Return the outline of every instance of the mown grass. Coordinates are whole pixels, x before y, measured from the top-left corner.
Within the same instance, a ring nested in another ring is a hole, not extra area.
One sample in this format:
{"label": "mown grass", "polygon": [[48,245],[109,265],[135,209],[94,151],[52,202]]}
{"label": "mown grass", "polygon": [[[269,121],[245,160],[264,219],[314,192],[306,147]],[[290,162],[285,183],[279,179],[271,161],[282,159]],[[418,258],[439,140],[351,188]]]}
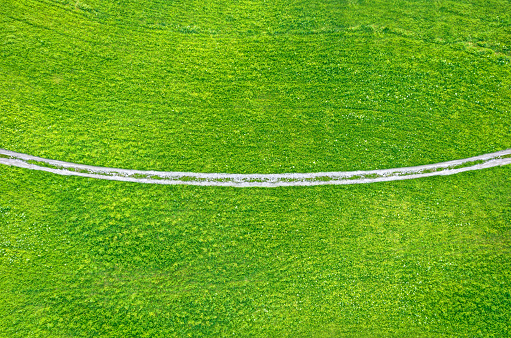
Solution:
{"label": "mown grass", "polygon": [[505,167],[451,176],[370,185],[238,189],[232,188],[146,185],[61,176],[0,166],[0,335],[12,337],[58,337],[65,336],[144,337],[237,335],[242,336],[422,336],[509,336],[511,327],[511,254],[510,250],[511,212],[511,171]]}
{"label": "mown grass", "polygon": [[283,1],[261,2],[126,1],[119,3],[100,1],[9,1],[5,2],[0,24],[0,110],[0,147],[55,159],[101,166],[180,171],[259,173],[330,171],[388,168],[431,163],[476,155],[511,147],[511,120],[509,105],[511,95],[509,30],[511,9],[508,1],[370,1]]}

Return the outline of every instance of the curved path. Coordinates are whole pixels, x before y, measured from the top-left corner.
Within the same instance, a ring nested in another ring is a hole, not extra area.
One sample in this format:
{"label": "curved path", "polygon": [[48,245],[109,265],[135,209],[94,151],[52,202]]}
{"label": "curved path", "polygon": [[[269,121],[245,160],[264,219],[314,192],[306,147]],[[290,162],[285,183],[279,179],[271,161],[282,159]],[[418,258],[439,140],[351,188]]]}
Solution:
{"label": "curved path", "polygon": [[158,184],[174,184],[212,186],[254,187],[302,186],[325,185],[358,184],[411,179],[433,176],[450,175],[462,172],[482,169],[511,164],[511,149],[464,159],[419,166],[377,170],[341,172],[299,173],[273,174],[238,174],[147,171],[91,166],[47,159],[10,151],[0,148],[0,164],[48,172],[61,175],[76,176],[119,181]]}

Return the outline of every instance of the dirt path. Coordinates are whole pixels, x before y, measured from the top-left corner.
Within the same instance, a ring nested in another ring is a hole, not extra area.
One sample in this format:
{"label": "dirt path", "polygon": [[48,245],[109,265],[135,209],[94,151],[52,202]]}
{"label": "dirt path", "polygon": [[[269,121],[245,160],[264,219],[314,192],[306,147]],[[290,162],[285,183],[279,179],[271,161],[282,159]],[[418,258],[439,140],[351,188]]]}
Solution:
{"label": "dirt path", "polygon": [[67,176],[77,176],[108,180],[156,184],[174,184],[212,186],[255,187],[302,186],[325,185],[359,184],[410,179],[433,176],[447,175],[511,164],[511,149],[505,150],[464,159],[419,166],[378,170],[338,172],[302,173],[272,174],[236,174],[146,171],[91,166],[47,159],[0,149],[0,164],[35,170],[44,171]]}

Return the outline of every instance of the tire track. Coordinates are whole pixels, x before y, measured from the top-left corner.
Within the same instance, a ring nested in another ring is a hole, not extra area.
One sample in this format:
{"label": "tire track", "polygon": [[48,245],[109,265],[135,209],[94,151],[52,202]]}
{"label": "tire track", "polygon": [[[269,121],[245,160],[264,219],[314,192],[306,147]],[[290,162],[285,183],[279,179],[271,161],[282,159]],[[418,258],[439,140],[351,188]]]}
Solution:
{"label": "tire track", "polygon": [[0,149],[0,164],[34,170],[43,171],[66,176],[76,176],[100,179],[151,184],[243,187],[270,187],[359,184],[414,179],[423,177],[452,175],[463,172],[483,169],[511,164],[511,149],[490,153],[468,158],[420,166],[375,170],[339,172],[301,173],[271,174],[238,174],[148,171],[101,167],[85,165],[48,159],[2,149]]}

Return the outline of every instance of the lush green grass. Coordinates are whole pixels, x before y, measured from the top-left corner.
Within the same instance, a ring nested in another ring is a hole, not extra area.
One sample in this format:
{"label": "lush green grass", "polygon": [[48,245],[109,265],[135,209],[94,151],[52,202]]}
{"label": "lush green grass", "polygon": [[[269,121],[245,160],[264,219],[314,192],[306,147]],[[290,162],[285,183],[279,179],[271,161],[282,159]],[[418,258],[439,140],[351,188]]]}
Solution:
{"label": "lush green grass", "polygon": [[510,336],[511,330],[511,170],[506,167],[449,176],[390,183],[346,186],[251,189],[147,185],[60,176],[0,166],[0,335],[11,337],[105,336],[110,337],[189,335],[282,336],[442,336]]}
{"label": "lush green grass", "polygon": [[[369,169],[422,164],[471,156],[511,147],[511,6],[509,1],[197,1],[3,0],[0,16],[0,147],[60,160],[124,168],[217,172],[269,173]],[[0,166],[0,337],[103,337],[232,336],[511,336],[511,167],[503,167],[451,176],[364,185],[257,189],[149,185],[69,177]]]}
{"label": "lush green grass", "polygon": [[368,169],[423,164],[461,158],[511,147],[511,87],[510,1],[229,1],[62,1],[6,0],[0,19],[0,147],[52,158],[90,164],[129,168],[213,172],[273,173]]}

